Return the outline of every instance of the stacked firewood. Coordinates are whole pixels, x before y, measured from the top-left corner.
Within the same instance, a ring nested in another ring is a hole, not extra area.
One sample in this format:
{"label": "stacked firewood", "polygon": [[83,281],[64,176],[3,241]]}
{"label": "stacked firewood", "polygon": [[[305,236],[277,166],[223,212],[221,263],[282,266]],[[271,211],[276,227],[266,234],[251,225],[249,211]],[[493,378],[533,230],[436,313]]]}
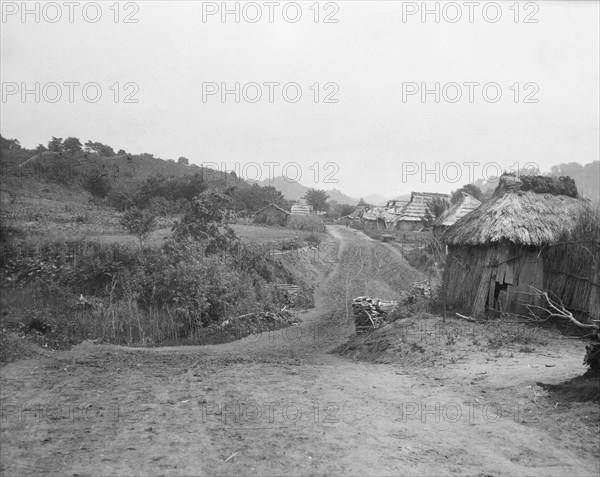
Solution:
{"label": "stacked firewood", "polygon": [[354,299],[352,304],[355,322],[355,330],[356,334],[363,334],[368,333],[382,326],[385,322],[385,316],[396,308],[397,303],[393,301],[388,302],[384,302],[376,298],[362,296]]}
{"label": "stacked firewood", "polygon": [[412,285],[413,291],[415,295],[420,295],[428,297],[431,296],[431,288],[428,283],[427,281],[421,281],[419,282],[414,282]]}

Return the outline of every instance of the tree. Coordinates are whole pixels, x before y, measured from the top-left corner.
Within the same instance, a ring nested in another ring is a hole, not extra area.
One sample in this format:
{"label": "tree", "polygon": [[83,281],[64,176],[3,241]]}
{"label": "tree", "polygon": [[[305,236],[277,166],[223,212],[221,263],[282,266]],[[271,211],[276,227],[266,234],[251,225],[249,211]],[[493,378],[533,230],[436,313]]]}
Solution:
{"label": "tree", "polygon": [[178,163],[180,165],[189,165],[189,160],[186,158],[182,156],[180,158],[179,156]]}
{"label": "tree", "polygon": [[156,227],[156,218],[154,214],[146,210],[141,210],[135,207],[132,207],[125,212],[121,218],[120,224],[132,235],[138,238],[140,249],[142,249],[147,239],[151,233]]}
{"label": "tree", "polygon": [[257,184],[253,184],[249,187],[245,188],[232,188],[230,195],[233,200],[233,208],[239,212],[243,211],[252,213],[272,203],[283,208],[288,208],[289,204],[281,192],[272,186],[260,186]]}
{"label": "tree", "polygon": [[128,153],[123,149],[119,149],[117,153],[117,155],[128,155]]}
{"label": "tree", "polygon": [[99,156],[108,157],[115,155],[113,148],[107,145],[103,144],[99,142],[95,142],[88,140],[85,144],[85,151],[88,152],[98,154]]}
{"label": "tree", "polygon": [[0,149],[7,150],[20,150],[21,148],[20,142],[16,139],[7,139],[3,137],[0,134]]}
{"label": "tree", "polygon": [[189,239],[201,241],[207,244],[205,250],[207,254],[211,254],[228,250],[234,247],[239,241],[234,231],[229,225],[234,216],[232,208],[232,198],[216,190],[207,190],[192,200],[191,208],[173,228],[175,241],[180,241]]}
{"label": "tree", "polygon": [[368,206],[369,204],[362,198],[360,198],[358,204],[356,205],[361,206]]}
{"label": "tree", "polygon": [[338,204],[333,209],[335,214],[341,217],[343,217],[347,216],[351,214],[355,211],[357,206],[355,206],[347,204]]}
{"label": "tree", "polygon": [[329,197],[324,190],[313,189],[309,189],[303,197],[307,202],[308,204],[312,206],[314,211],[327,211],[329,208],[329,204],[326,202]]}
{"label": "tree", "polygon": [[58,153],[62,153],[64,150],[64,146],[62,142],[62,138],[58,138],[53,136],[51,140],[48,143],[48,150],[51,152]]}
{"label": "tree", "polygon": [[106,173],[104,173],[97,169],[92,170],[84,176],[82,185],[85,190],[91,193],[93,197],[102,198],[107,196],[111,189],[111,185]]}
{"label": "tree", "polygon": [[82,152],[82,145],[79,139],[75,137],[68,137],[68,138],[64,140],[62,144],[65,151],[70,153],[73,154],[80,152]]}
{"label": "tree", "polygon": [[48,151],[47,147],[42,144],[38,144],[38,146],[36,148],[36,152],[40,153]]}
{"label": "tree", "polygon": [[462,187],[456,191],[452,192],[451,199],[451,204],[456,204],[460,200],[462,196],[462,191],[470,195],[479,200],[483,200],[483,195],[480,188],[474,184],[467,184]]}
{"label": "tree", "polygon": [[435,196],[428,203],[428,209],[425,217],[425,221],[428,227],[436,218],[442,215],[443,212],[449,208],[449,203],[444,198]]}

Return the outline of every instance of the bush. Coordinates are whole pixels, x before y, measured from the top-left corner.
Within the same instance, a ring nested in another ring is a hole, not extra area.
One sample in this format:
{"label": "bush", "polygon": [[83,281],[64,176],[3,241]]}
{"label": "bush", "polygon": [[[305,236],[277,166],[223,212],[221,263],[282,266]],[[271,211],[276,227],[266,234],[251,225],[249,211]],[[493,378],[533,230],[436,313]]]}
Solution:
{"label": "bush", "polygon": [[317,216],[313,215],[292,215],[288,223],[288,227],[295,230],[299,230],[313,232],[317,232],[324,233],[326,230],[326,226]]}
{"label": "bush", "polygon": [[125,212],[122,217],[120,223],[130,234],[135,236],[139,239],[140,248],[143,248],[143,246],[150,234],[156,227],[156,217],[151,211],[143,210],[133,207]]}
{"label": "bush", "polygon": [[316,247],[318,247],[321,242],[321,238],[317,235],[314,233],[309,234],[304,240],[310,245]]}
{"label": "bush", "polygon": [[85,177],[82,184],[83,188],[90,193],[96,198],[105,198],[109,193],[111,189],[111,185],[108,177],[102,174],[98,171],[94,171]]}

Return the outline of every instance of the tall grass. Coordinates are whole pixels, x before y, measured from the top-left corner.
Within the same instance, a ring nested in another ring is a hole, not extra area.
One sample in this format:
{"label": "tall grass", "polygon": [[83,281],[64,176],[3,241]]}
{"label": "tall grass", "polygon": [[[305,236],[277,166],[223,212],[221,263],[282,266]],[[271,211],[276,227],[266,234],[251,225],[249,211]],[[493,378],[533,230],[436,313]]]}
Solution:
{"label": "tall grass", "polygon": [[288,223],[288,228],[296,230],[300,230],[312,232],[319,232],[324,233],[326,230],[326,226],[321,219],[314,215],[292,215]]}
{"label": "tall grass", "polygon": [[[271,256],[258,249],[244,246],[229,253],[207,255],[200,242],[169,242],[161,249],[147,249],[140,251],[136,246],[84,242],[62,243],[48,243],[32,247],[26,242],[10,240],[4,244],[0,278],[3,284],[2,307],[5,312],[0,319],[0,328],[26,333],[37,330],[40,338],[51,347],[62,348],[85,339],[98,339],[118,344],[137,345],[153,345],[207,341],[222,322],[229,318],[246,314],[278,311],[286,304],[275,287],[275,283],[294,283],[294,278]],[[83,293],[85,304],[78,300]]]}

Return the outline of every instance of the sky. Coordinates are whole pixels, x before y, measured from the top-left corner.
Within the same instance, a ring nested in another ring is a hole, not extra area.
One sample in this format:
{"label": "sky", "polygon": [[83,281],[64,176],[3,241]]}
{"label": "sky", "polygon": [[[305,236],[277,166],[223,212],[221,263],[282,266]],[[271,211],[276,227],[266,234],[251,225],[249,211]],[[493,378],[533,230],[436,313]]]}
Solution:
{"label": "sky", "polygon": [[231,13],[222,16],[223,2],[110,2],[27,2],[30,13],[23,15],[22,2],[2,2],[1,47],[2,108],[0,130],[4,137],[19,139],[24,147],[32,148],[54,136],[98,141],[132,153],[148,152],[162,158],[188,157],[191,163],[232,170],[246,178],[259,180],[284,174],[306,186],[325,189],[337,188],[354,198],[376,193],[390,198],[413,191],[450,192],[469,182],[519,168],[547,171],[553,165],[566,162],[589,163],[599,158],[599,1],[484,2],[475,7],[465,2],[340,1],[334,2],[226,2]]}

